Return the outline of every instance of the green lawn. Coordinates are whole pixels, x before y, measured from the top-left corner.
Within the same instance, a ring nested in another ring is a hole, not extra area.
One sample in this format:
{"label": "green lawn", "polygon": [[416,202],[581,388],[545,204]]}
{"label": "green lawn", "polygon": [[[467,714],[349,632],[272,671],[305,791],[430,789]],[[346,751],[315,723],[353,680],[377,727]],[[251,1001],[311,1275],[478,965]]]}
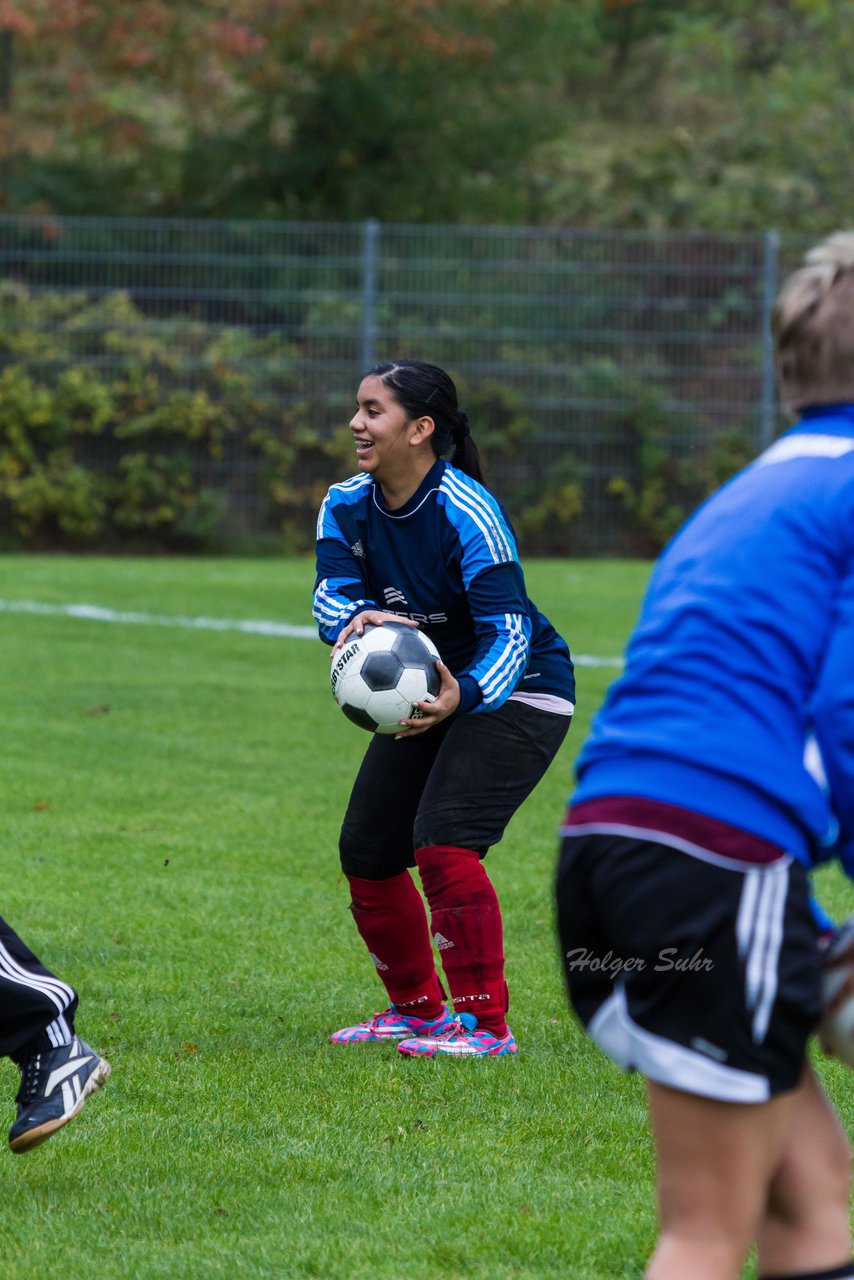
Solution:
{"label": "green lawn", "polygon": [[[25,1157],[0,1154],[0,1236],[3,1280],[320,1278],[324,1280],[628,1280],[639,1276],[654,1236],[650,1148],[640,1081],[623,1077],[580,1034],[566,1010],[552,926],[551,883],[558,824],[572,777],[572,759],[614,669],[580,666],[578,720],[557,762],[488,860],[504,908],[517,1061],[404,1061],[390,1046],[332,1048],[328,1031],[383,1004],[382,993],[353,927],[336,853],[338,823],[366,736],[341,716],[328,689],[328,651],[317,641],[17,612],[0,606],[1,708],[4,737],[0,910],[49,965],[82,993],[78,1029],[113,1062],[113,1078],[63,1134]],[[309,561],[122,559],[0,557],[0,601],[97,605],[109,610],[307,624],[312,571]],[[537,562],[528,566],[529,591],[582,655],[618,657],[647,578],[645,564],[598,562]],[[827,1062],[821,1068],[849,1122],[854,1122],[845,1070]],[[849,909],[846,887],[830,872],[824,898],[841,912]],[[9,1124],[18,1075],[7,1061],[0,1068]]]}

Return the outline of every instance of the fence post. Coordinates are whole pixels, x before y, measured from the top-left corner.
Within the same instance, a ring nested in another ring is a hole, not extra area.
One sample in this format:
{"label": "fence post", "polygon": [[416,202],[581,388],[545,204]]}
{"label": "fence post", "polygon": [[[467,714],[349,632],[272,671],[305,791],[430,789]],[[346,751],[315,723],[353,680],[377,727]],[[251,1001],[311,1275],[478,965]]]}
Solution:
{"label": "fence post", "polygon": [[780,235],[775,229],[765,233],[764,250],[762,296],[760,420],[760,451],[764,451],[773,442],[775,426],[775,379],[774,346],[771,328],[771,315],[778,288]]}
{"label": "fence post", "polygon": [[375,219],[367,219],[363,225],[362,260],[362,313],[361,336],[361,373],[374,366],[374,346],[376,331],[375,314],[376,306],[377,284],[378,246],[380,223]]}

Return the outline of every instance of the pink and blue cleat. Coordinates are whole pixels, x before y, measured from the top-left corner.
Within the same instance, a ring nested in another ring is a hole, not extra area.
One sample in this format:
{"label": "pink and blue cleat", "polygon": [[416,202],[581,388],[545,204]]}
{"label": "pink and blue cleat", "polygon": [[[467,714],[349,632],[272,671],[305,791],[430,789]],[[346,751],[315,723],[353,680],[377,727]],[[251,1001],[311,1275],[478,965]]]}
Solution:
{"label": "pink and blue cleat", "polygon": [[489,1056],[512,1055],[517,1054],[517,1043],[509,1029],[503,1037],[497,1037],[489,1031],[477,1028],[477,1019],[471,1014],[461,1013],[436,1030],[426,1030],[400,1042],[398,1046],[399,1052],[409,1056]]}
{"label": "pink and blue cleat", "polygon": [[446,1027],[454,1024],[454,1018],[444,1009],[440,1017],[432,1021],[425,1021],[416,1017],[401,1015],[392,1003],[389,1008],[372,1016],[369,1020],[341,1029],[330,1036],[330,1042],[335,1044],[356,1043],[428,1036],[436,1034]]}

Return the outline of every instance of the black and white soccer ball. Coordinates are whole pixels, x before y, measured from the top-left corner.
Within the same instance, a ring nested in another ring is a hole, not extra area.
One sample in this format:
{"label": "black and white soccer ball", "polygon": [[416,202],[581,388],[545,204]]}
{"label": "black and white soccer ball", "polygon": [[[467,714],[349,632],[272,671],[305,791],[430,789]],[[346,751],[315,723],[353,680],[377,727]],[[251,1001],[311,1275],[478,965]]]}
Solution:
{"label": "black and white soccer ball", "polygon": [[441,689],[441,679],[435,664],[440,655],[432,641],[421,631],[404,623],[386,622],[378,626],[367,625],[362,636],[351,635],[341,650],[332,658],[331,681],[333,695],[346,716],[356,724],[372,732],[392,734],[400,731],[400,721],[405,718],[418,718],[420,712],[412,705],[417,701],[433,701]]}

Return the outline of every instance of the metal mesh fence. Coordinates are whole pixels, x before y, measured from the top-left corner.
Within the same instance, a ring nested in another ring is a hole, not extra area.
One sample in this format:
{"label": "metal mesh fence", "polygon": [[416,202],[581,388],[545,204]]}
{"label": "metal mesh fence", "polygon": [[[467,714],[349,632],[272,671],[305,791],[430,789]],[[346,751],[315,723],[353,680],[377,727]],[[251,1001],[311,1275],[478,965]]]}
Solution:
{"label": "metal mesh fence", "polygon": [[[439,363],[454,375],[485,458],[489,481],[516,519],[535,507],[542,518],[527,525],[528,547],[548,552],[601,553],[632,548],[631,518],[658,473],[684,474],[736,432],[750,455],[777,431],[768,318],[780,278],[801,256],[805,241],[768,235],[721,236],[488,227],[0,217],[0,278],[5,294],[0,364],[23,363],[35,376],[49,379],[74,364],[112,375],[145,365],[146,338],[170,341],[169,384],[192,388],[217,358],[287,410],[299,408],[319,438],[331,437],[348,423],[360,374],[379,359],[409,355]],[[253,478],[260,464],[236,446],[205,466],[204,483],[229,487],[229,529],[238,535],[260,530],[270,513],[254,496]],[[107,436],[89,451],[107,467],[117,450]],[[573,520],[560,521],[560,503],[574,502]]]}

